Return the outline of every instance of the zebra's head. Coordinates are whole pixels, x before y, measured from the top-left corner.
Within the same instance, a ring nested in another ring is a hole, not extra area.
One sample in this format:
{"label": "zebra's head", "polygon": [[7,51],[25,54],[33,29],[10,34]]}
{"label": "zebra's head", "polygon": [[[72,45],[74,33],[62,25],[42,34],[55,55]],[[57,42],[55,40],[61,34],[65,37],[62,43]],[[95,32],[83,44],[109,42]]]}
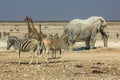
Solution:
{"label": "zebra's head", "polygon": [[9,36],[7,40],[7,50],[9,50],[11,46],[13,46],[15,42],[17,39],[17,37],[13,36]]}
{"label": "zebra's head", "polygon": [[74,44],[75,42],[73,35],[73,33],[71,32],[66,33],[69,35],[69,43],[70,43]]}
{"label": "zebra's head", "polygon": [[72,32],[68,32],[66,33],[65,33],[61,36],[64,37],[65,37],[68,44],[70,43],[74,44],[75,42],[75,41],[73,37],[73,33]]}

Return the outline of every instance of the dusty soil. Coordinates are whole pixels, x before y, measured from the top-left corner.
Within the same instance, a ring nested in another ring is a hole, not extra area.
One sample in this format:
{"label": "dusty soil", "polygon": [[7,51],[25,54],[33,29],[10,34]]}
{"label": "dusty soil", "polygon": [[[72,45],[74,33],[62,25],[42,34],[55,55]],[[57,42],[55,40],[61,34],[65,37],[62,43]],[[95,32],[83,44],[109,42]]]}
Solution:
{"label": "dusty soil", "polygon": [[[28,52],[22,52],[21,55],[21,61],[22,61],[21,65],[19,65],[17,64],[18,60],[17,59],[17,55],[15,51],[11,51],[3,50],[0,51],[0,80],[120,80],[120,44],[120,40],[111,40],[113,41],[109,41],[109,48],[104,48],[101,46],[102,44],[101,40],[100,42],[99,40],[96,44],[97,49],[87,50],[82,49],[84,48],[78,49],[73,49],[75,50],[71,52],[67,51],[64,54],[64,61],[65,62],[61,63],[60,58],[54,59],[49,59],[49,64],[47,65],[45,64],[41,56],[39,56],[39,64],[37,65],[33,63],[33,64],[28,65],[30,58],[30,53]],[[80,44],[83,45],[83,43]],[[42,66],[41,64],[42,61]],[[58,55],[59,57],[59,54]]]}

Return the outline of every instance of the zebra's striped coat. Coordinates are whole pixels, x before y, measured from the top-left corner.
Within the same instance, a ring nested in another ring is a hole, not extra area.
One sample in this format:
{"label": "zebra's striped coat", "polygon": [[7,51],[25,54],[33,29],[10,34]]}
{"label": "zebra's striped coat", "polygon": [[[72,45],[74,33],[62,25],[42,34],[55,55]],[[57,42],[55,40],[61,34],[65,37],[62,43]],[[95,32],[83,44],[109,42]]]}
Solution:
{"label": "zebra's striped coat", "polygon": [[[32,38],[18,39],[17,37],[13,36],[9,36],[7,42],[7,49],[9,50],[12,45],[16,51],[18,55],[19,64],[18,62],[19,65],[20,63],[20,52],[22,51],[26,52],[24,51],[30,51],[32,56],[31,60],[29,64],[31,64],[33,60],[34,55],[38,56],[37,55],[37,52],[39,48],[39,44],[37,40]],[[38,63],[38,61],[36,58],[36,63]]]}
{"label": "zebra's striped coat", "polygon": [[49,52],[52,51],[54,53],[55,51],[55,55],[57,50],[60,52],[61,59],[63,63],[62,53],[63,54],[65,48],[68,47],[69,41],[74,42],[73,38],[72,33],[67,33],[63,35],[62,36],[62,37],[58,38],[60,39],[57,39],[50,37],[45,38],[42,42],[43,50],[44,57],[47,63],[48,63],[47,57]]}

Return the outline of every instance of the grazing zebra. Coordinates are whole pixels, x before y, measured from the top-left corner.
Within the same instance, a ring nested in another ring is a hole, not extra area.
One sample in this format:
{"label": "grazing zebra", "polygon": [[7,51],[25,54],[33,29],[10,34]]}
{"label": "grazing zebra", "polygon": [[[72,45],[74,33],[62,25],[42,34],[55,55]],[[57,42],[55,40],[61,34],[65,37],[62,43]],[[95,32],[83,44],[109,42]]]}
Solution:
{"label": "grazing zebra", "polygon": [[74,42],[72,33],[65,33],[67,34],[63,34],[60,38],[57,39],[50,37],[45,38],[42,42],[42,45],[41,45],[43,48],[43,55],[46,62],[48,63],[48,61],[47,57],[49,52],[52,51],[52,53],[56,53],[57,49],[60,53],[62,63],[63,61],[62,55],[63,53],[65,48],[68,47],[69,42],[75,43]]}
{"label": "grazing zebra", "polygon": [[20,53],[21,51],[25,52],[26,51],[30,51],[31,53],[32,58],[31,59],[29,63],[30,65],[32,63],[34,55],[37,57],[36,60],[36,65],[38,62],[38,56],[37,52],[39,47],[38,41],[36,39],[30,38],[18,39],[17,37],[13,36],[9,36],[7,42],[7,50],[9,50],[12,45],[16,51],[18,55],[18,63],[19,65],[21,61],[20,60]]}

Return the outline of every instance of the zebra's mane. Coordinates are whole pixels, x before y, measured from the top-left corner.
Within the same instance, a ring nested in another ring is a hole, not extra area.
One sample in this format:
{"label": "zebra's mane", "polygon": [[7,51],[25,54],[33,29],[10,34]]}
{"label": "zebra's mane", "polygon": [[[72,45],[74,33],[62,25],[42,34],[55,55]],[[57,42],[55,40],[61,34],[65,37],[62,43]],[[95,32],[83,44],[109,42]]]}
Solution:
{"label": "zebra's mane", "polygon": [[73,33],[69,31],[66,32],[65,31],[61,37],[65,37],[71,35],[73,35]]}
{"label": "zebra's mane", "polygon": [[9,35],[8,40],[13,39],[19,39],[15,36],[10,36]]}

